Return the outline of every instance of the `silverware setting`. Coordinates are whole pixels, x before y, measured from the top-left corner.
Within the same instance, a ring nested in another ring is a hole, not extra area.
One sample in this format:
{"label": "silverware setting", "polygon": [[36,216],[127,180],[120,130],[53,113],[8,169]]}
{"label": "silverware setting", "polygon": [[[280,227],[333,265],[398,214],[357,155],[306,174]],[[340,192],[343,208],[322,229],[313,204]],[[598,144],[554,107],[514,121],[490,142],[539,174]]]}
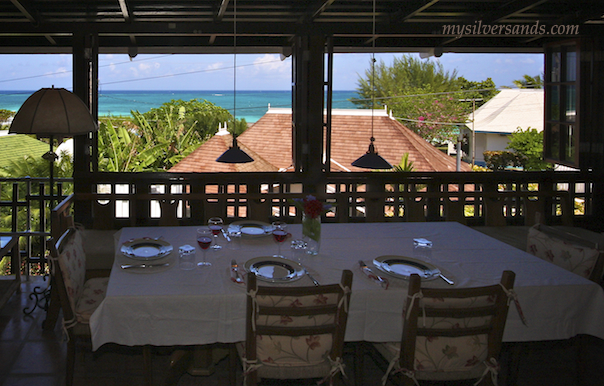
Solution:
{"label": "silverware setting", "polygon": [[320,286],[320,283],[311,275],[307,269],[305,269],[305,274],[311,279],[315,286]]}
{"label": "silverware setting", "polygon": [[144,264],[122,264],[121,267],[122,269],[139,268],[143,268],[162,267],[169,266],[170,263],[149,264],[146,264],[142,263]]}
{"label": "silverware setting", "polygon": [[231,277],[234,282],[239,283],[243,283],[245,282],[239,271],[239,268],[237,263],[235,259],[232,259],[231,264]]}
{"label": "silverware setting", "polygon": [[387,288],[389,284],[386,280],[380,276],[375,274],[362,260],[359,260],[358,262],[361,269],[361,270],[374,277],[382,286]]}
{"label": "silverware setting", "polygon": [[444,280],[447,284],[452,285],[456,284],[451,280],[446,277],[441,273],[439,273],[439,277]]}

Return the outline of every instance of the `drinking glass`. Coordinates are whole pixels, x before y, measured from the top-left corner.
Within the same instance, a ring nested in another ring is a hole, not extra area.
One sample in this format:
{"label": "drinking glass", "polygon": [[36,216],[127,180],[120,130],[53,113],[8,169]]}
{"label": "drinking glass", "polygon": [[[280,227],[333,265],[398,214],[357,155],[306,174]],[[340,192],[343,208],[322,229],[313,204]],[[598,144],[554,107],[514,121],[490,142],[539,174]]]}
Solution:
{"label": "drinking glass", "polygon": [[206,227],[197,229],[197,241],[202,250],[203,256],[202,261],[196,264],[201,267],[206,266],[211,266],[212,264],[206,260],[206,251],[212,243],[213,238],[213,234],[212,230],[208,227]]}
{"label": "drinking glass", "polygon": [[283,257],[281,254],[281,246],[288,236],[287,229],[287,224],[282,222],[274,222],[272,223],[273,229],[272,234],[274,239],[278,246],[278,252],[276,256]]}
{"label": "drinking glass", "polygon": [[212,232],[214,239],[214,245],[211,246],[212,249],[216,251],[222,248],[223,247],[218,244],[218,235],[222,232],[223,228],[223,222],[222,218],[218,217],[213,217],[208,220],[208,226],[209,228]]}

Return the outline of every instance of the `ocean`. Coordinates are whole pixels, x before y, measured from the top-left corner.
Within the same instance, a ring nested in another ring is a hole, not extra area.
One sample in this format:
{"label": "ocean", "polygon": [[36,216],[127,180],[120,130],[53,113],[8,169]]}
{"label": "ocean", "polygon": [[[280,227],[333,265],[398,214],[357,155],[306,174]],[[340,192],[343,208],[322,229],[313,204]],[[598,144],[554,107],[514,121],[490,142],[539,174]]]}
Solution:
{"label": "ocean", "polygon": [[[99,116],[129,116],[131,111],[138,111],[143,113],[172,100],[181,100],[188,101],[194,99],[207,100],[232,112],[234,99],[232,91],[150,91],[103,91],[99,93]],[[265,114],[269,105],[274,108],[291,108],[291,91],[236,91],[236,117],[240,119],[244,117],[249,124],[255,122]],[[17,111],[23,103],[34,91],[6,91],[0,90],[0,109]],[[333,91],[333,108],[342,109],[354,109],[357,107],[348,99],[359,97],[355,91]]]}

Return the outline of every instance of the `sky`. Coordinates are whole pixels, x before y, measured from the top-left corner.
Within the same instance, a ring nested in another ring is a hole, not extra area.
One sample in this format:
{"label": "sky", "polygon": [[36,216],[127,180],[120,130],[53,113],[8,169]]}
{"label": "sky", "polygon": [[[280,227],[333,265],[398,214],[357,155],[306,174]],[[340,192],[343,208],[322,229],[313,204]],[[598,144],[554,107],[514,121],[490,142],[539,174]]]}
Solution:
{"label": "sky", "polygon": [[[233,65],[234,61],[233,55],[139,55],[132,60],[126,55],[99,55],[99,87],[101,91],[120,90],[231,90],[235,88]],[[445,53],[439,58],[422,59],[439,61],[447,71],[454,72],[470,81],[481,81],[492,78],[497,87],[513,87],[513,80],[520,79],[526,74],[532,76],[541,75],[544,71],[543,54],[465,54]],[[43,87],[62,87],[71,90],[72,74],[72,55],[14,55],[2,54],[0,58],[0,90],[21,90],[34,91]],[[257,55],[237,54],[236,90],[291,90],[291,57],[281,61],[279,55],[271,54]],[[334,90],[356,90],[358,79],[370,66],[372,54],[335,54],[334,59]],[[403,54],[375,54],[376,59],[390,65],[395,57],[399,57]],[[410,54],[418,58],[420,54]]]}

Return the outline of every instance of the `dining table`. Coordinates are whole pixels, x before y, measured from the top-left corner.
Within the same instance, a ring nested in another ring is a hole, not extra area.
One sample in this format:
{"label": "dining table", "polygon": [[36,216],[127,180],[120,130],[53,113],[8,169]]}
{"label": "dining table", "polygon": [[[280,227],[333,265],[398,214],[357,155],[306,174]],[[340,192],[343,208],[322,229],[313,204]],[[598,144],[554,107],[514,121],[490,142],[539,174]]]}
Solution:
{"label": "dining table", "polygon": [[[511,303],[503,339],[507,342],[521,342],[566,339],[583,333],[604,339],[604,293],[599,285],[457,222],[385,222],[381,223],[322,223],[319,254],[311,255],[291,246],[301,246],[302,228],[299,224],[288,225],[289,238],[281,245],[281,255],[304,270],[290,282],[259,282],[264,285],[313,286],[313,278],[320,284],[339,283],[343,269],[351,269],[354,275],[345,340],[374,342],[397,341],[401,338],[403,305],[406,301],[408,284],[405,276],[383,272],[375,263],[385,261],[384,257],[407,259],[426,263],[454,284],[437,275],[426,277],[421,285],[438,288],[462,288],[498,284],[503,270],[512,270],[516,275],[514,288],[520,308]],[[223,248],[205,251],[205,259],[212,265],[183,269],[179,263],[179,248],[187,245],[195,248],[195,261],[202,262],[203,254],[196,240],[196,226],[124,228],[115,234],[116,257],[111,272],[106,296],[89,321],[94,351],[106,343],[134,346],[146,345],[159,346],[199,345],[245,341],[246,285],[232,280],[231,267],[233,259],[242,271],[248,262],[269,259],[278,252],[279,247],[269,231],[233,236],[228,242],[222,234],[216,239]],[[159,266],[143,268],[123,269],[122,264],[139,264],[122,249],[134,240],[159,240],[173,248],[171,252],[157,260]],[[360,267],[359,261],[364,262],[373,274],[387,280],[388,287],[366,275]],[[418,248],[414,239],[427,239],[431,246]]]}

